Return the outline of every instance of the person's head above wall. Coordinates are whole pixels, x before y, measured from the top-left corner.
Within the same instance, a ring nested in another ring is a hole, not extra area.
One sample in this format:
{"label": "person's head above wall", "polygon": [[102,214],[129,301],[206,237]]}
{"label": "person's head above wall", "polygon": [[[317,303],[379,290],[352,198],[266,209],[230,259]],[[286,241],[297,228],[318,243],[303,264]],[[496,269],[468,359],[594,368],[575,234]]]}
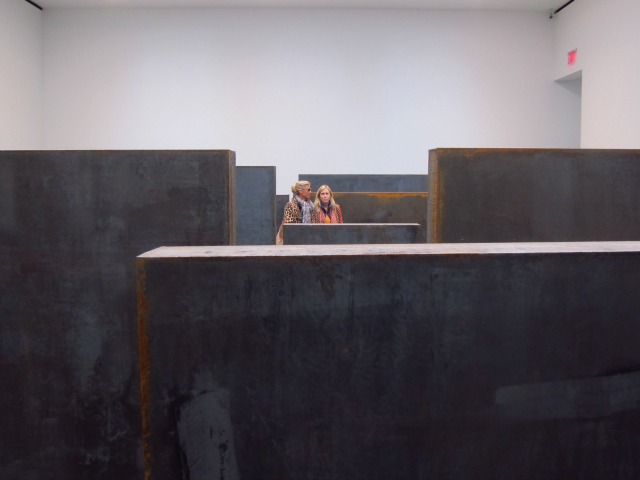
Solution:
{"label": "person's head above wall", "polygon": [[311,195],[311,186],[309,181],[304,180],[300,180],[293,185],[292,184],[291,190],[294,197],[297,196],[304,200],[308,200]]}
{"label": "person's head above wall", "polygon": [[333,193],[331,189],[328,185],[321,185],[318,189],[316,194],[315,203],[316,207],[320,207],[322,205],[328,206],[333,207],[335,206],[335,201]]}

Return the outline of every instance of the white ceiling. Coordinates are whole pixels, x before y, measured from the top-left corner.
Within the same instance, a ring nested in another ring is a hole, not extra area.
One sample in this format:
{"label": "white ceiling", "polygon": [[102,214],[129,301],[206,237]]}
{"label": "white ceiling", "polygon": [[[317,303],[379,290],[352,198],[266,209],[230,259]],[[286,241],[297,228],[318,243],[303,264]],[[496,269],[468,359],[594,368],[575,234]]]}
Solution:
{"label": "white ceiling", "polygon": [[180,8],[203,7],[285,8],[376,8],[399,9],[434,9],[457,10],[499,10],[545,12],[556,9],[564,4],[567,0],[31,0],[44,9],[77,7],[82,8],[150,8],[161,7]]}

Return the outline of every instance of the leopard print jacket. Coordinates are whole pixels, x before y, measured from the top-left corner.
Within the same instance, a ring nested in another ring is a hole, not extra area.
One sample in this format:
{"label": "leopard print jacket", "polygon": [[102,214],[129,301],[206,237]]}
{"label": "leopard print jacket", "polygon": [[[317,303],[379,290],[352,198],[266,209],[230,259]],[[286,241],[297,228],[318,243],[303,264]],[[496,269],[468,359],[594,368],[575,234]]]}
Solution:
{"label": "leopard print jacket", "polygon": [[[298,203],[294,198],[285,205],[283,219],[283,223],[302,223],[302,211]],[[317,223],[317,215],[312,211],[311,219],[311,223]]]}

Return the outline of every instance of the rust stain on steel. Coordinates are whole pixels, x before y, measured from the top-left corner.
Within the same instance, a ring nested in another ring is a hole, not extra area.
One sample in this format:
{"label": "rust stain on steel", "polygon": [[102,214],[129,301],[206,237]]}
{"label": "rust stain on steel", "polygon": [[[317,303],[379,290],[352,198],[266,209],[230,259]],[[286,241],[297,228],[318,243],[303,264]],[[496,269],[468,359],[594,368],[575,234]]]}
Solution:
{"label": "rust stain on steel", "polygon": [[431,215],[428,219],[427,234],[427,243],[439,243],[441,212],[441,206],[442,196],[440,190],[440,184],[438,162],[438,149],[430,151],[428,166],[429,164],[429,202]]}
{"label": "rust stain on steel", "polygon": [[392,206],[400,205],[404,202],[409,201],[418,202],[429,199],[429,192],[334,192],[335,201],[342,206],[342,204],[358,205],[363,209],[365,205],[369,211],[382,206]]}
{"label": "rust stain on steel", "polygon": [[410,197],[424,197],[428,196],[428,192],[333,192],[334,196],[341,195],[359,197],[371,197],[384,199],[386,198],[394,200]]}
{"label": "rust stain on steel", "polygon": [[[512,154],[516,154],[520,155],[526,153],[533,155],[551,152],[558,149],[545,149],[523,148],[490,148],[441,148],[433,150],[435,151],[439,151],[448,155],[453,155],[457,154],[468,159],[470,159],[478,155],[482,155],[491,154],[492,156],[499,155],[506,155],[507,157]],[[565,152],[571,154],[579,150],[574,149],[565,149]],[[430,169],[429,174],[432,173]]]}
{"label": "rust stain on steel", "polygon": [[[429,196],[429,192],[339,192],[335,191],[333,192],[336,202],[338,203],[339,196],[358,198],[366,199],[369,198],[377,199],[400,200],[404,198],[413,197],[425,198]],[[315,193],[312,192],[311,199],[315,201]]]}
{"label": "rust stain on steel", "polygon": [[150,426],[150,363],[148,329],[148,304],[146,296],[146,272],[144,259],[137,259],[136,264],[137,276],[136,274],[137,296],[138,320],[139,348],[140,380],[141,410],[142,434],[144,469],[144,480],[151,480],[151,475],[152,455],[150,441],[151,437]]}

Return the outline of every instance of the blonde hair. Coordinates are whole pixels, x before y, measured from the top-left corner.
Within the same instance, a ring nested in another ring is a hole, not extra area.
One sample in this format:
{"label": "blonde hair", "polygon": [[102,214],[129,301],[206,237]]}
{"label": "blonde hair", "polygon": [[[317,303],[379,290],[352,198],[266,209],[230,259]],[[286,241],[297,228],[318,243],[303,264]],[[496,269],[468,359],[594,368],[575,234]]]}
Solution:
{"label": "blonde hair", "polygon": [[329,203],[332,208],[335,207],[336,203],[334,199],[333,193],[331,189],[328,185],[322,185],[317,191],[316,196],[314,201],[314,205],[319,208],[321,206],[320,195],[321,191],[325,189],[329,190],[330,198]]}
{"label": "blonde hair", "polygon": [[301,190],[305,187],[310,187],[310,182],[305,180],[300,180],[291,186],[291,190],[294,196],[298,195],[299,190]]}

